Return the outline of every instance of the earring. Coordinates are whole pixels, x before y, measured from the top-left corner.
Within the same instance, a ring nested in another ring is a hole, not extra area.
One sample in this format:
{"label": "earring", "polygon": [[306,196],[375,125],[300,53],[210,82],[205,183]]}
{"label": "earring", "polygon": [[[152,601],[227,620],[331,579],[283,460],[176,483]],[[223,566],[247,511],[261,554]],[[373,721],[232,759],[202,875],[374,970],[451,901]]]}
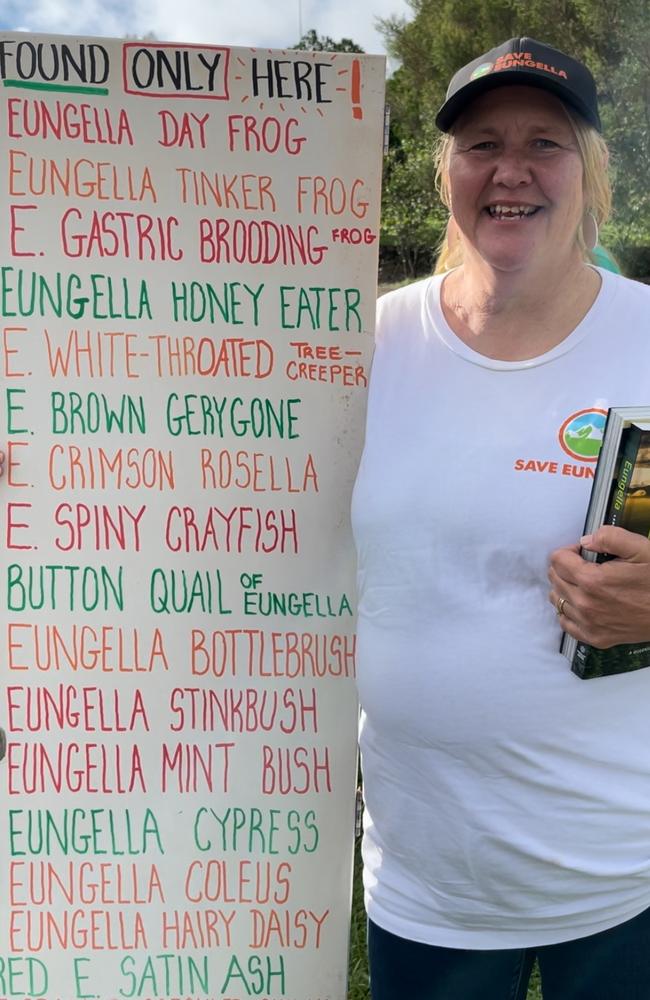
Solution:
{"label": "earring", "polygon": [[594,250],[598,243],[599,236],[598,223],[593,213],[589,211],[583,219],[582,232],[584,243],[587,250]]}

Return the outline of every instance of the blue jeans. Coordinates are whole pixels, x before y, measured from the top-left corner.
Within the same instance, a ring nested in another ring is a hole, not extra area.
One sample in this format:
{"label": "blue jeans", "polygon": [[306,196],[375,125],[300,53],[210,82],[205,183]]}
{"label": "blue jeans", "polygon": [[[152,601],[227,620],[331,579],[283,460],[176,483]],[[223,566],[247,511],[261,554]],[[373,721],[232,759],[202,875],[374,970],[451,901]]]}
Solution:
{"label": "blue jeans", "polygon": [[650,1000],[650,908],[639,915],[614,928],[577,940],[537,948],[478,951],[446,948],[417,943],[395,936],[369,921],[368,938],[372,1000],[525,1000],[529,981],[535,958],[539,961],[544,1000]]}

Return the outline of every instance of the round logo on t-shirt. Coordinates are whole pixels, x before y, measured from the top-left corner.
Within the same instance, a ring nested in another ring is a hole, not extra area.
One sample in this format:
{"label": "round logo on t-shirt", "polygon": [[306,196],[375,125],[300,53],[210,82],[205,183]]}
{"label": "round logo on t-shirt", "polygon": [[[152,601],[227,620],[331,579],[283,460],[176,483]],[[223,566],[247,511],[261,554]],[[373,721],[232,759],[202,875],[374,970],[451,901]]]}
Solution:
{"label": "round logo on t-shirt", "polygon": [[596,462],[601,447],[607,412],[600,409],[585,409],[572,414],[562,425],[559,432],[559,440],[563,449],[570,457],[585,462]]}

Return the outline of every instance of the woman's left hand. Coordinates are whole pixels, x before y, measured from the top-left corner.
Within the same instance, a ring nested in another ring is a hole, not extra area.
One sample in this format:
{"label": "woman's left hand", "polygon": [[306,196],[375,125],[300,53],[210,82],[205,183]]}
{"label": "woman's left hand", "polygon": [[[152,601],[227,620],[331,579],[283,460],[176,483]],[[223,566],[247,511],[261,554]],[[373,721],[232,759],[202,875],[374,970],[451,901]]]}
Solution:
{"label": "woman's left hand", "polygon": [[561,548],[554,551],[551,556],[549,573],[551,588],[549,599],[558,612],[561,627],[574,638],[598,648],[606,648],[618,644],[650,641],[650,538],[614,526],[603,526],[592,535],[581,540],[582,547],[591,551],[608,554],[614,558],[602,563],[589,562],[581,558],[579,546]]}

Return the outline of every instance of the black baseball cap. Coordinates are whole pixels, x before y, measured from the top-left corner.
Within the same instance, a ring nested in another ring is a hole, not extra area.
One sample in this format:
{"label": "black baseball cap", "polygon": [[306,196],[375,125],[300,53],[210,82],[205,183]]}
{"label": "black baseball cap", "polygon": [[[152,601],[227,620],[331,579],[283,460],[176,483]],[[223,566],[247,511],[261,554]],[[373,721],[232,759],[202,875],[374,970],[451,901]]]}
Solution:
{"label": "black baseball cap", "polygon": [[549,92],[577,111],[598,131],[602,131],[598,107],[596,86],[592,74],[581,62],[552,47],[528,37],[510,39],[464,66],[453,77],[448,88],[446,98],[435,119],[437,126],[443,131],[449,131],[461,112],[480,95],[499,86],[515,84],[538,87]]}

